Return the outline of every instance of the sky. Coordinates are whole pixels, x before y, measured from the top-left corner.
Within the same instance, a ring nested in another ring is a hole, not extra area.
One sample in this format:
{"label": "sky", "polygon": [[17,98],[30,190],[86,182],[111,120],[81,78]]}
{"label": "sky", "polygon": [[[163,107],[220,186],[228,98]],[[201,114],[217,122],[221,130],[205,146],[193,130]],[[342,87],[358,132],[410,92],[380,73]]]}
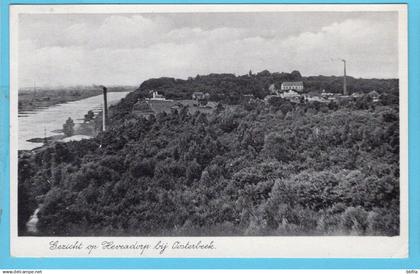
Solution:
{"label": "sky", "polygon": [[145,80],[163,76],[181,78],[212,73],[234,73],[242,76],[250,71],[257,72],[267,69],[272,72],[290,72],[298,69],[302,75],[342,75],[343,64],[337,59],[342,58],[347,60],[347,74],[355,77],[370,78],[398,78],[398,14],[394,12],[260,12],[256,13],[152,13],[126,14],[19,14],[18,78],[20,87],[39,86],[110,85],[139,85]]}

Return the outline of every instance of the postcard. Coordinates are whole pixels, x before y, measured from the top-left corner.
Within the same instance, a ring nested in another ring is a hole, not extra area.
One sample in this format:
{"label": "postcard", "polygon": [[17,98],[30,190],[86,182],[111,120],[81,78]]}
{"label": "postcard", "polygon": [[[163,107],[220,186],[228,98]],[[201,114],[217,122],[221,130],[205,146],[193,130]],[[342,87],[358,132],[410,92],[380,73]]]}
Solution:
{"label": "postcard", "polygon": [[10,101],[11,255],[18,257],[42,257],[269,258],[406,258],[408,254],[408,119],[407,6],[402,4],[309,4],[305,5],[267,4],[104,5],[11,5],[10,12]]}

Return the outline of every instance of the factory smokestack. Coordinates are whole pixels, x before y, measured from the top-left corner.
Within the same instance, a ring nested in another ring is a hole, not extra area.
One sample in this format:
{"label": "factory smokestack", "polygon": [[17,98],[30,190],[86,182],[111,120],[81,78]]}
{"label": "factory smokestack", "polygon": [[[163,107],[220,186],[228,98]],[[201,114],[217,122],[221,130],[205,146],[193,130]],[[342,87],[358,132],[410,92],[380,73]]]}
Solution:
{"label": "factory smokestack", "polygon": [[103,131],[106,131],[106,128],[108,120],[108,116],[107,101],[107,88],[104,86],[102,86],[103,92],[103,124]]}
{"label": "factory smokestack", "polygon": [[346,70],[346,60],[342,59],[344,66],[343,82],[343,95],[348,95],[347,88]]}
{"label": "factory smokestack", "polygon": [[343,95],[348,95],[347,87],[347,83],[346,66],[346,61],[345,59],[337,58],[331,58],[331,61],[340,60],[343,62],[343,70],[344,68],[343,75]]}

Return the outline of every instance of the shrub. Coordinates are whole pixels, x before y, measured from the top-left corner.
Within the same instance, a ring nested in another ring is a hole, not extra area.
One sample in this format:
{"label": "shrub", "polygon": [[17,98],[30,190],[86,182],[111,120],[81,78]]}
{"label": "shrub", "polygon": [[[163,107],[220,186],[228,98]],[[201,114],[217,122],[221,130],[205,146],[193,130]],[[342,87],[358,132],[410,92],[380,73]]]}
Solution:
{"label": "shrub", "polygon": [[285,162],[287,163],[291,158],[291,153],[290,149],[287,144],[286,141],[280,134],[273,132],[274,133],[270,133],[265,137],[264,144],[264,150],[267,156],[271,158],[277,159],[279,161]]}
{"label": "shrub", "polygon": [[130,174],[135,178],[146,176],[148,177],[152,177],[154,176],[155,166],[154,162],[151,160],[142,160],[144,161],[134,162],[130,167]]}
{"label": "shrub", "polygon": [[201,166],[196,162],[198,161],[194,160],[188,165],[186,172],[186,176],[188,181],[191,182],[195,180],[195,179],[199,179],[201,176]]}
{"label": "shrub", "polygon": [[359,207],[351,207],[347,208],[341,216],[341,227],[342,227],[344,231],[346,231],[351,234],[362,235],[364,234],[368,226],[368,212],[365,211],[362,207],[358,206]]}
{"label": "shrub", "polygon": [[392,236],[399,235],[399,217],[397,213],[391,210],[385,210],[377,208],[370,212],[369,213],[367,219],[368,225],[367,234],[372,235],[383,235]]}

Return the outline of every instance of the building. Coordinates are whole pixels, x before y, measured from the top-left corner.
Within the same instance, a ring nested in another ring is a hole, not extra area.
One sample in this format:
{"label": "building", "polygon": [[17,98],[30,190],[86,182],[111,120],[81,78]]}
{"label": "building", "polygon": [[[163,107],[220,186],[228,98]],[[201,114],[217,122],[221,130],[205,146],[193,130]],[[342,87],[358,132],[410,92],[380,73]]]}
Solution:
{"label": "building", "polygon": [[321,93],[321,97],[325,98],[329,98],[334,96],[334,93],[326,92],[324,89]]}
{"label": "building", "polygon": [[148,93],[152,93],[152,98],[149,98],[149,100],[166,100],[166,98],[162,95],[160,94],[156,91],[153,90]]}
{"label": "building", "polygon": [[364,93],[363,95],[363,92],[354,92],[351,96],[354,98],[358,98],[363,97]]}
{"label": "building", "polygon": [[316,91],[311,91],[311,92],[304,94],[304,99],[309,102],[318,101],[316,102],[326,103],[330,101],[322,96],[322,95],[323,94]]}
{"label": "building", "polygon": [[373,91],[369,92],[369,94],[368,94],[370,98],[374,99],[373,100],[377,99],[375,100],[379,99],[379,93],[375,90],[371,90]]}
{"label": "building", "polygon": [[303,82],[301,81],[297,81],[299,82],[283,82],[281,85],[281,90],[284,91],[292,90],[300,92],[304,90]]}
{"label": "building", "polygon": [[295,103],[299,103],[302,97],[300,94],[293,90],[289,90],[280,94],[280,97],[284,99],[288,100]]}
{"label": "building", "polygon": [[301,95],[295,91],[291,89],[289,90],[284,92],[280,94],[280,97],[283,98],[287,99],[290,98],[301,97]]}
{"label": "building", "polygon": [[195,100],[208,100],[210,96],[210,94],[208,93],[198,92],[194,92],[192,95],[192,99]]}
{"label": "building", "polygon": [[208,93],[198,92],[194,92],[192,95],[192,99],[196,101],[196,103],[194,103],[194,106],[203,106],[207,105],[208,101],[209,97],[210,99],[210,94]]}
{"label": "building", "polygon": [[322,90],[321,95],[320,93],[321,98],[329,101],[336,101],[336,94],[330,92],[326,92],[325,90],[326,89]]}
{"label": "building", "polygon": [[205,94],[202,92],[194,92],[192,95],[192,99],[195,100],[201,100],[205,99]]}
{"label": "building", "polygon": [[378,102],[379,100],[380,95],[379,94],[376,90],[373,90],[367,94],[369,95],[367,96],[371,97],[373,102]]}

